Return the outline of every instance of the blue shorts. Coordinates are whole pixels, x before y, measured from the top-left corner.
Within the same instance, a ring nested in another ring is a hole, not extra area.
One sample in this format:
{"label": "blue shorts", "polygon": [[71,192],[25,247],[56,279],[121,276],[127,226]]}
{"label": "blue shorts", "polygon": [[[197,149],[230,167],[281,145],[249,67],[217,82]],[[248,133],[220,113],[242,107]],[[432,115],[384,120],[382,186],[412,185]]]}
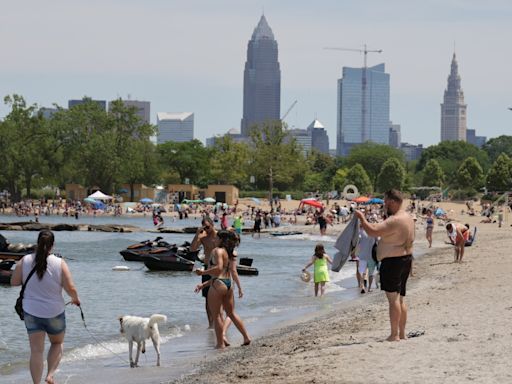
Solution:
{"label": "blue shorts", "polygon": [[56,335],[61,333],[65,331],[66,327],[65,311],[55,317],[51,318],[41,318],[31,315],[24,311],[24,320],[28,335],[37,332],[45,332],[50,335]]}

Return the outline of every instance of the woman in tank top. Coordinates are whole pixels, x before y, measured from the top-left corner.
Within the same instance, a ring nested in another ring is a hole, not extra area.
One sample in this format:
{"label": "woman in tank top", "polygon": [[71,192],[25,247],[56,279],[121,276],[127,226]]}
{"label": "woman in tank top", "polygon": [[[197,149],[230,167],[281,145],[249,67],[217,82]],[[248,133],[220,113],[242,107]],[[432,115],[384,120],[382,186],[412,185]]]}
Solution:
{"label": "woman in tank top", "polygon": [[54,234],[48,230],[43,230],[39,233],[36,253],[24,256],[17,264],[11,280],[11,285],[18,286],[25,282],[33,269],[33,274],[26,284],[23,301],[24,320],[29,338],[31,352],[30,359],[30,369],[33,383],[40,383],[42,377],[44,365],[44,346],[47,334],[51,344],[47,356],[48,370],[45,382],[50,384],[54,383],[54,376],[63,354],[63,344],[66,326],[65,315],[65,305],[62,293],[63,288],[71,298],[71,303],[80,306],[80,301],[71,274],[65,261],[51,253],[54,243]]}

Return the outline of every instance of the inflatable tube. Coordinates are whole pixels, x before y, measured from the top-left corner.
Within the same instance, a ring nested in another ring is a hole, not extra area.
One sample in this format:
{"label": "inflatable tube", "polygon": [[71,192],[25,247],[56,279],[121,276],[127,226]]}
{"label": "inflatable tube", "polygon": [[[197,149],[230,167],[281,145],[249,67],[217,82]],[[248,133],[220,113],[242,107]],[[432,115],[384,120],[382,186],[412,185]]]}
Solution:
{"label": "inflatable tube", "polygon": [[131,269],[127,266],[123,266],[119,265],[121,266],[116,266],[112,267],[112,270],[115,271],[128,271]]}

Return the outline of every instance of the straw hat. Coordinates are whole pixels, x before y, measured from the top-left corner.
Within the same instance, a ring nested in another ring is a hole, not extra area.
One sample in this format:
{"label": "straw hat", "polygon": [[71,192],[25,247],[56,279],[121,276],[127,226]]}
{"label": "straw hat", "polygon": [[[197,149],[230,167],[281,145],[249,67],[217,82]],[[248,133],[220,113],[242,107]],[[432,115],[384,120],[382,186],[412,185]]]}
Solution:
{"label": "straw hat", "polygon": [[307,271],[302,271],[302,272],[300,277],[302,281],[307,283],[308,282],[311,280],[311,274]]}

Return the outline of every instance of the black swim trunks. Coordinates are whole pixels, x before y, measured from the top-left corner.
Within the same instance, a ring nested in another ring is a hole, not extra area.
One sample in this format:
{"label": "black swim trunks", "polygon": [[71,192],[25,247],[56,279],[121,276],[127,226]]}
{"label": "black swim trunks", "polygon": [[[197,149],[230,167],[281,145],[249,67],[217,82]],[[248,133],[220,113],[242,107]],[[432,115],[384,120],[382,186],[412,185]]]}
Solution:
{"label": "black swim trunks", "polygon": [[381,290],[388,292],[399,292],[401,296],[406,296],[406,284],[411,270],[412,262],[412,255],[405,255],[407,256],[393,257],[386,258],[382,260],[379,272],[380,272],[380,278]]}
{"label": "black swim trunks", "polygon": [[[208,294],[208,293],[210,286],[208,286],[202,289],[202,296],[206,298],[207,298]],[[211,278],[211,276],[209,275],[202,275],[202,283],[209,281]]]}

